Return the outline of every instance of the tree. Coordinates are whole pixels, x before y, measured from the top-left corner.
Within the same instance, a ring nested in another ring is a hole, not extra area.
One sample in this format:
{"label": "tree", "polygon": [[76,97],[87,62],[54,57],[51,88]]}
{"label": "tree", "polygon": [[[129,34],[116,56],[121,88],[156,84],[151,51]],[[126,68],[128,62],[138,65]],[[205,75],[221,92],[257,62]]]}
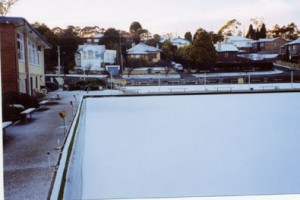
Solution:
{"label": "tree", "polygon": [[256,39],[256,32],[253,28],[253,26],[254,25],[250,24],[248,32],[246,36],[247,38],[252,39]]}
{"label": "tree", "polygon": [[68,74],[69,70],[70,69],[74,68],[75,64],[75,58],[74,54],[76,51],[78,47],[81,43],[81,40],[76,30],[76,27],[70,25],[70,26],[67,27],[59,37],[59,41],[58,45],[60,46],[61,58],[62,63],[61,63],[64,68],[64,72]]}
{"label": "tree", "polygon": [[153,38],[146,40],[145,43],[146,44],[150,46],[156,47],[159,46],[160,42],[160,36],[158,34],[154,34]]}
{"label": "tree", "polygon": [[133,42],[137,44],[151,37],[151,36],[150,32],[146,29],[143,29],[140,23],[135,21],[133,22],[132,22],[130,26],[129,31],[130,32],[132,36]]}
{"label": "tree", "polygon": [[256,35],[255,39],[258,40],[260,39],[260,32],[258,28],[257,28],[256,32],[255,30]]}
{"label": "tree", "polygon": [[258,39],[262,38],[266,38],[267,36],[267,32],[265,24],[263,22],[262,26],[259,31],[259,38]]}
{"label": "tree", "polygon": [[120,35],[118,30],[117,32],[117,30],[113,28],[108,28],[110,29],[107,29],[100,41],[100,44],[105,45],[107,49],[109,49],[118,50],[120,41]]}
{"label": "tree", "polygon": [[201,28],[196,31],[196,32],[194,36],[190,54],[190,56],[194,62],[195,66],[198,70],[201,68],[206,68],[211,67],[212,64],[216,62],[217,54],[210,35],[208,32]]}
{"label": "tree", "polygon": [[177,50],[174,56],[174,61],[181,64],[186,68],[188,68],[192,66],[193,65],[193,61],[190,55],[191,55],[191,51],[192,45],[190,44],[191,45],[181,47],[177,49]]}
{"label": "tree", "polygon": [[126,42],[126,38],[124,37],[122,37],[122,33],[124,34],[126,33],[117,30],[113,28],[108,28],[110,29],[107,29],[100,41],[100,44],[105,45],[107,50],[108,49],[116,50],[117,54],[116,58],[116,63],[122,65],[121,60],[121,54],[123,59],[125,57],[126,49],[127,48],[129,47]]}
{"label": "tree", "polygon": [[19,1],[17,0],[0,0],[0,15],[2,16],[6,16],[10,9],[12,5],[13,5],[17,2]]}
{"label": "tree", "polygon": [[192,42],[192,36],[191,32],[186,32],[184,36],[184,38],[190,42]]}
{"label": "tree", "polygon": [[218,42],[221,42],[224,38],[224,36],[222,34],[218,33],[217,34],[211,31],[210,33],[209,31],[209,33],[214,44]]}
{"label": "tree", "polygon": [[169,40],[166,40],[163,44],[161,48],[162,61],[163,59],[166,63],[166,65],[170,65],[172,60],[173,60],[176,49],[175,48]]}
{"label": "tree", "polygon": [[44,24],[43,23],[41,24],[37,22],[35,22],[32,26],[44,37],[47,42],[51,44],[52,48],[50,49],[45,49],[44,58],[45,56],[45,69],[49,71],[54,71],[56,66],[57,66],[57,48],[59,41],[58,36],[54,34],[55,33]]}
{"label": "tree", "polygon": [[129,30],[130,33],[138,33],[139,30],[143,28],[142,27],[140,23],[136,21],[135,21],[131,23]]}
{"label": "tree", "polygon": [[132,36],[133,42],[137,44],[140,43],[141,38],[140,37],[140,32],[142,29],[142,27],[140,23],[136,21],[132,22],[130,26],[129,31],[130,32]]}

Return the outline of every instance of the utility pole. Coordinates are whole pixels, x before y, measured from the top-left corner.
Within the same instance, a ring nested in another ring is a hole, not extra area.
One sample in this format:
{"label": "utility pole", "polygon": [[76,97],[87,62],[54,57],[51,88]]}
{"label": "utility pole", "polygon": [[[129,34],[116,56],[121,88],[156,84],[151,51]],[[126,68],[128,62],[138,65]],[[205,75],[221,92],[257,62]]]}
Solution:
{"label": "utility pole", "polygon": [[59,72],[59,78],[60,76],[61,71],[60,58],[60,47],[58,44],[57,48],[58,58],[58,72],[59,70],[58,74]]}
{"label": "utility pole", "polygon": [[121,64],[120,62],[121,66],[121,72],[123,72],[123,60],[122,51],[121,38],[121,31],[119,34],[119,39],[120,53],[120,58]]}

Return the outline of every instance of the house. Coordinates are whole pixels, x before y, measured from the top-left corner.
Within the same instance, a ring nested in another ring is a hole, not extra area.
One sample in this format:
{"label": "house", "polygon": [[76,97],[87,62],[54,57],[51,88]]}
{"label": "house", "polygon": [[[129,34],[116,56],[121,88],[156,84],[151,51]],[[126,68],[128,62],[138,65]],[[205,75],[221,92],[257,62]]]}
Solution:
{"label": "house", "polygon": [[52,47],[40,34],[36,29],[34,29],[26,19],[19,17],[0,17],[0,51],[1,55],[0,57],[2,88],[2,93],[12,92],[25,93],[34,96],[45,86],[44,59],[44,50]]}
{"label": "house", "polygon": [[252,44],[254,41],[254,40],[240,36],[228,36],[224,39],[224,43],[229,44],[231,44],[237,47],[239,51],[237,52],[242,53],[246,53],[250,52],[252,48]]}
{"label": "house", "polygon": [[214,45],[218,55],[218,61],[221,62],[232,62],[236,61],[237,57],[238,49],[235,45],[231,44],[230,44],[219,43]]}
{"label": "house", "polygon": [[288,52],[289,60],[294,61],[292,60],[297,60],[299,63],[300,57],[300,38],[299,38],[296,40],[291,42],[286,45],[288,49]]}
{"label": "house", "polygon": [[87,37],[83,37],[82,40],[83,44],[99,44],[100,40],[103,36],[105,34],[98,34],[91,36]]}
{"label": "house", "polygon": [[76,68],[84,71],[88,70],[96,73],[100,71],[105,71],[105,65],[107,64],[112,65],[116,63],[116,50],[107,50],[105,46],[106,45],[87,44],[83,44],[85,45],[79,45],[77,52],[75,55]]}
{"label": "house", "polygon": [[270,54],[279,54],[281,49],[281,47],[289,42],[289,40],[282,38],[268,38],[266,39],[259,39],[259,40],[252,43],[252,51],[257,53]]}
{"label": "house", "polygon": [[148,60],[152,62],[156,62],[160,61],[161,57],[160,55],[160,51],[158,48],[144,44],[145,43],[140,43],[130,48],[132,49],[127,50],[127,56],[129,59],[132,58],[137,58],[135,59],[143,58]]}
{"label": "house", "polygon": [[188,40],[180,38],[174,38],[166,37],[162,37],[160,41],[161,45],[162,44],[167,40],[169,40],[172,44],[172,45],[177,47],[178,48],[186,46],[187,46],[191,43]]}

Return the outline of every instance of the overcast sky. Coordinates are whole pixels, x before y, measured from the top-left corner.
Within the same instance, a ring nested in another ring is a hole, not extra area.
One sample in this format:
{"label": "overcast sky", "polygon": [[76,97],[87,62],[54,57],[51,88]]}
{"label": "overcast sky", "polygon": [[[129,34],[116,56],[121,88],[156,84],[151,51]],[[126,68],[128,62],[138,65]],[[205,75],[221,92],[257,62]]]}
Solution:
{"label": "overcast sky", "polygon": [[18,16],[26,18],[30,23],[39,22],[44,23],[51,28],[58,26],[64,28],[69,25],[84,27],[85,26],[97,26],[105,28],[111,27],[128,31],[130,24],[134,21],[140,22],[143,27],[147,29],[153,34],[173,33],[183,37],[184,33],[188,31],[195,32],[195,30],[201,27],[209,31],[217,31],[228,21],[232,19],[236,19],[244,24],[246,30],[248,30],[250,18],[263,17],[267,28],[270,28],[277,24],[281,26],[293,22],[300,27],[300,0],[197,0],[19,0],[11,9],[8,16]]}

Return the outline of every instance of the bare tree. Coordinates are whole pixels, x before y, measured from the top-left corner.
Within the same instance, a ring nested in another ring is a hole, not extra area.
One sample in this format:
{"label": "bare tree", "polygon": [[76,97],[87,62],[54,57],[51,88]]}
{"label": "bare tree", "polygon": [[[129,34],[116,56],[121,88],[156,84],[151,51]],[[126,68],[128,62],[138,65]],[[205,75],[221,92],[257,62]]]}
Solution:
{"label": "bare tree", "polygon": [[3,16],[7,15],[8,12],[12,5],[19,1],[20,0],[0,0],[0,15]]}

